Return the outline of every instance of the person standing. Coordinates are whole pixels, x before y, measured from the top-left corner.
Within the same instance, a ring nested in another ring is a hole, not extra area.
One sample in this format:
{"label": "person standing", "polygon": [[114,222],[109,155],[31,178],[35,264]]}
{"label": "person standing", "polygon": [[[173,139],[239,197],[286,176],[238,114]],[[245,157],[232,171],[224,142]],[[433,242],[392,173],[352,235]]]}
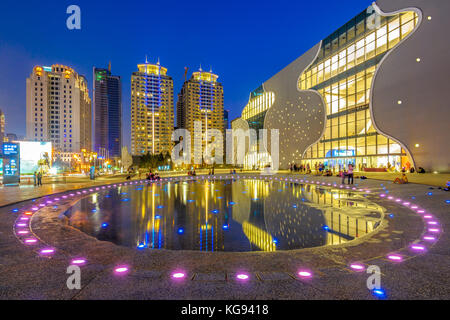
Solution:
{"label": "person standing", "polygon": [[42,172],[39,171],[37,174],[37,184],[38,186],[42,186]]}
{"label": "person standing", "polygon": [[351,164],[349,164],[348,169],[348,174],[347,172],[348,180],[348,184],[353,184],[353,165]]}
{"label": "person standing", "polygon": [[37,182],[37,173],[38,172],[34,171],[33,176],[34,182],[34,186],[36,186]]}

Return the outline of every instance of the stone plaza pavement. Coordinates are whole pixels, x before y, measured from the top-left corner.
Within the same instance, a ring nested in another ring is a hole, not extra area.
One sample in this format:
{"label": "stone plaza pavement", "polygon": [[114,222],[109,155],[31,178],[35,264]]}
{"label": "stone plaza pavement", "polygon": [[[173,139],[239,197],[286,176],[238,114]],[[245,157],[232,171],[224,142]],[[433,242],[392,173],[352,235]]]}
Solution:
{"label": "stone plaza pavement", "polygon": [[[347,264],[357,261],[367,265],[377,265],[381,270],[381,284],[386,293],[388,299],[450,299],[450,241],[447,231],[449,225],[450,193],[424,184],[396,185],[389,181],[371,179],[365,180],[355,179],[356,188],[371,189],[367,198],[376,202],[394,214],[394,218],[388,219],[374,232],[364,238],[355,240],[347,244],[289,251],[232,253],[228,252],[207,252],[156,250],[140,250],[118,246],[108,242],[97,240],[60,222],[57,216],[74,202],[69,200],[60,204],[57,210],[47,206],[32,217],[32,231],[44,242],[50,244],[58,250],[52,258],[40,257],[35,251],[25,246],[15,237],[13,227],[18,214],[13,212],[14,208],[30,207],[30,200],[48,194],[92,186],[91,182],[82,182],[44,185],[40,188],[0,188],[0,299],[300,299],[377,299],[366,287],[367,273],[351,271]],[[416,204],[439,220],[440,238],[434,245],[427,245],[427,252],[423,254],[412,253],[407,246],[422,236],[425,221],[411,210],[379,196],[379,192]],[[87,257],[88,263],[82,267],[82,290],[68,290],[66,284],[67,276],[66,271],[71,259],[80,256]],[[340,179],[333,177],[323,177],[291,175],[296,179],[340,184]],[[125,181],[123,177],[106,177],[94,181],[95,186]],[[121,264],[131,266],[128,274],[121,276],[114,275],[113,269]],[[296,274],[300,267],[313,271],[312,279],[299,279]],[[181,281],[171,280],[170,273],[182,269],[188,277]],[[405,260],[400,263],[394,263],[385,258],[391,252],[399,253]],[[246,271],[251,276],[247,282],[235,281],[235,273]]]}

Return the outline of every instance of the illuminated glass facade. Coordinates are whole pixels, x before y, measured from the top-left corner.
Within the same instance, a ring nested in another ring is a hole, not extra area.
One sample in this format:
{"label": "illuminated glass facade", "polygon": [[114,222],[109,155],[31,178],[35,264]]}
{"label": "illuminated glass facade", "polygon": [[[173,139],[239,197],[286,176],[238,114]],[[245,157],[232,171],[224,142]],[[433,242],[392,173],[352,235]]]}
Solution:
{"label": "illuminated glass facade", "polygon": [[388,51],[414,30],[418,20],[417,14],[413,12],[405,12],[388,17],[380,16],[370,7],[323,41],[318,56],[311,66],[301,75],[298,84],[300,90],[312,89],[320,93],[326,102],[327,114],[326,130],[320,141],[309,148],[303,156],[303,163],[309,163],[313,169],[316,164],[323,163],[332,169],[342,168],[350,163],[356,165],[356,171],[365,168],[394,168],[398,170],[406,165],[409,160],[406,153],[399,144],[377,132],[372,123],[369,102],[372,82],[377,66]]}
{"label": "illuminated glass facade", "polygon": [[122,129],[121,122],[122,109],[121,100],[121,81],[120,76],[114,76],[109,69],[98,68],[94,68],[93,73],[94,103],[94,151],[101,155],[105,150],[110,158],[119,158],[121,155],[122,142],[121,133]]}
{"label": "illuminated glass facade", "polygon": [[[184,83],[178,98],[177,105],[177,127],[187,129],[191,135],[191,148],[192,152],[191,157],[191,162],[196,158],[198,162],[202,162],[202,154],[206,147],[205,138],[208,130],[216,129],[224,133],[224,110],[223,87],[221,83],[217,81],[218,75],[211,72],[207,72],[200,69],[199,71],[193,73],[190,79]],[[194,136],[194,127],[196,122],[201,122],[202,128],[202,136]],[[196,143],[202,146],[202,150],[194,150],[194,139],[197,139]]]}
{"label": "illuminated glass facade", "polygon": [[171,77],[167,75],[167,69],[163,67],[158,63],[154,64],[146,63],[138,65],[139,71],[133,73],[131,79],[131,138],[132,142],[131,147],[133,155],[170,153],[172,148],[171,136],[173,129],[173,81]]}

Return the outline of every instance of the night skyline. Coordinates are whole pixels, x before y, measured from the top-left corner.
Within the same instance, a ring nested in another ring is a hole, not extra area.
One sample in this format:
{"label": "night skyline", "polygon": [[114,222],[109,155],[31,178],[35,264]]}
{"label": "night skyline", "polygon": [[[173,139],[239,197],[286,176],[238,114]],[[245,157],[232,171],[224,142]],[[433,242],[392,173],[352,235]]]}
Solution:
{"label": "night skyline", "polygon": [[[224,85],[225,109],[230,110],[230,120],[239,116],[242,109],[248,101],[248,93],[260,85],[262,79],[267,79],[314,45],[318,39],[322,39],[337,29],[341,24],[366,8],[372,1],[351,1],[338,4],[332,1],[313,3],[300,2],[296,3],[282,2],[275,5],[265,2],[230,3],[224,6],[210,2],[182,3],[169,2],[165,4],[129,2],[125,9],[114,3],[90,3],[82,0],[76,3],[81,9],[81,30],[68,30],[65,23],[68,16],[66,9],[70,2],[62,2],[52,6],[48,3],[31,4],[24,8],[16,3],[8,1],[2,3],[0,17],[0,107],[6,114],[6,132],[25,136],[25,123],[21,114],[25,112],[25,81],[35,65],[65,64],[73,68],[86,77],[92,99],[92,67],[106,68],[111,60],[113,73],[121,76],[123,80],[122,98],[123,108],[123,144],[130,147],[130,79],[136,65],[145,61],[146,54],[150,62],[156,62],[158,58],[168,69],[168,73],[174,78],[174,93],[178,94],[184,81],[184,66],[189,67],[188,76],[200,66],[219,75],[219,79]],[[152,11],[163,12],[159,15],[145,14]],[[142,30],[144,20],[147,24],[147,32]],[[202,21],[192,18],[203,17]]]}

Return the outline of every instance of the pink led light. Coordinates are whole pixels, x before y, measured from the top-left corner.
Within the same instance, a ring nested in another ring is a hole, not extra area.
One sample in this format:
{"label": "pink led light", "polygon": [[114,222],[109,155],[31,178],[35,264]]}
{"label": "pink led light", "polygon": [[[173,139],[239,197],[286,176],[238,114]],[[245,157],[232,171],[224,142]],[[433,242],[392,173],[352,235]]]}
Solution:
{"label": "pink led light", "polygon": [[53,249],[49,248],[47,249],[42,249],[40,252],[40,254],[45,255],[50,255],[54,253],[56,251]]}
{"label": "pink led light", "polygon": [[181,279],[185,277],[186,276],[185,273],[181,272],[176,272],[172,274],[172,278],[177,279]]}
{"label": "pink led light", "polygon": [[75,259],[71,261],[71,264],[78,265],[82,265],[86,263],[86,260],[81,258],[77,259]]}
{"label": "pink led light", "polygon": [[403,205],[407,206],[411,203],[408,202],[403,202]]}
{"label": "pink led light", "polygon": [[39,209],[37,207],[33,207],[32,209],[33,211],[37,211]]}
{"label": "pink led light", "polygon": [[437,228],[431,228],[427,230],[430,232],[434,233],[438,233],[441,231]]}
{"label": "pink led light", "polygon": [[412,208],[410,209],[417,209],[419,207],[415,205],[414,205],[410,207]]}
{"label": "pink led light", "polygon": [[436,221],[428,221],[427,223],[430,225],[438,225],[438,222]]}
{"label": "pink led light", "polygon": [[27,234],[30,232],[26,230],[22,230],[17,232],[19,234]]}
{"label": "pink led light", "polygon": [[29,219],[29,217],[21,217],[20,220],[23,221],[28,221]]}
{"label": "pink led light", "polygon": [[45,207],[45,204],[41,203],[42,204],[38,204],[40,205],[38,206]]}
{"label": "pink led light", "polygon": [[419,210],[416,212],[421,213],[425,213],[425,211],[423,210]]}
{"label": "pink led light", "polygon": [[435,237],[431,236],[424,236],[423,239],[427,241],[434,241],[437,239]]}
{"label": "pink led light", "polygon": [[25,223],[19,223],[15,226],[20,227],[25,227],[28,225]]}
{"label": "pink led light", "polygon": [[246,274],[239,274],[235,277],[239,280],[248,280],[249,278],[250,277]]}
{"label": "pink led light", "polygon": [[352,263],[350,266],[350,268],[356,271],[361,271],[365,270],[365,266],[361,264],[356,263]]}
{"label": "pink led light", "polygon": [[24,242],[27,244],[33,244],[37,243],[37,239],[29,238],[31,239],[26,239]]}
{"label": "pink led light", "polygon": [[391,200],[394,198],[391,196],[389,196],[388,199]]}
{"label": "pink led light", "polygon": [[58,201],[60,200],[60,198],[56,198],[53,200]]}
{"label": "pink led light", "polygon": [[126,266],[119,266],[121,267],[116,267],[114,270],[115,273],[118,274],[124,274],[128,272],[129,270],[130,269]]}
{"label": "pink led light", "polygon": [[389,260],[396,261],[398,262],[403,260],[401,256],[397,255],[388,255],[388,257],[387,257]]}
{"label": "pink led light", "polygon": [[302,270],[298,272],[298,276],[302,278],[310,278],[312,277],[312,273],[310,271]]}
{"label": "pink led light", "polygon": [[424,219],[432,219],[432,216],[430,215],[426,215],[425,214]]}
{"label": "pink led light", "polygon": [[410,248],[415,251],[425,251],[426,248],[424,246],[420,245],[411,245],[411,247]]}
{"label": "pink led light", "polygon": [[399,199],[394,200],[397,202],[401,202],[403,200]]}

